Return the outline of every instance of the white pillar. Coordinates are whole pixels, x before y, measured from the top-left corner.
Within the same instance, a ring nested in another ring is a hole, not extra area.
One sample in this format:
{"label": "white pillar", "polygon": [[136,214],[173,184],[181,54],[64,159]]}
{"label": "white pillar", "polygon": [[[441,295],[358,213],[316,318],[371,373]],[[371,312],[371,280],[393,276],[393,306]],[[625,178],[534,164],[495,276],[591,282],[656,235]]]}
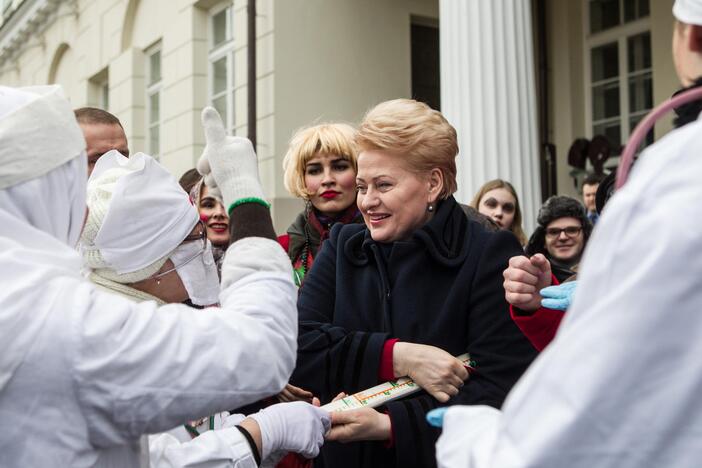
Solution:
{"label": "white pillar", "polygon": [[535,226],[535,218],[541,202],[538,157],[537,115],[531,11],[530,0],[440,0],[441,111],[457,130],[460,150],[458,161],[458,201],[468,203],[483,183],[494,178],[503,178],[514,185],[520,199],[524,221],[525,232],[529,235]]}

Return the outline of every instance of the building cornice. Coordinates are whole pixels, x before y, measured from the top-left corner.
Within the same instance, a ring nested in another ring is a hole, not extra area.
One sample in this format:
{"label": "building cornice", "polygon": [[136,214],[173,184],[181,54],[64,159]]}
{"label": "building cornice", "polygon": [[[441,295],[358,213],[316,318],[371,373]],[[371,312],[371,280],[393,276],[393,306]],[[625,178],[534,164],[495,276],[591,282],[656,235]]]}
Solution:
{"label": "building cornice", "polygon": [[24,0],[10,15],[0,28],[0,66],[18,57],[26,48],[39,45],[44,46],[42,34],[47,27],[56,17],[58,11],[62,5],[68,5],[71,14],[77,15],[77,0],[68,1],[54,0]]}

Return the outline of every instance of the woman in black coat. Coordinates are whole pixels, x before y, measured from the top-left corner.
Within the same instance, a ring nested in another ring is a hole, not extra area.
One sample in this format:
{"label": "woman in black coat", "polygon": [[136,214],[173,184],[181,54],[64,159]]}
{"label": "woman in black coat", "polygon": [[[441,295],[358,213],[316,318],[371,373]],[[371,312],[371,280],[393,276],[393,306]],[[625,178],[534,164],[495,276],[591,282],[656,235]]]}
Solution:
{"label": "woman in black coat", "polygon": [[[410,375],[424,391],[375,410],[369,408],[333,414],[334,426],[321,456],[326,467],[435,467],[434,446],[438,433],[425,422],[426,412],[442,404],[483,404],[500,407],[508,391],[536,355],[534,349],[511,320],[502,285],[502,274],[510,257],[522,253],[519,243],[510,231],[490,232],[467,218],[451,194],[456,190],[455,160],[458,150],[455,131],[440,113],[417,101],[399,100],[382,103],[368,113],[358,132],[358,206],[367,225],[335,226],[309,273],[299,298],[299,345],[297,367],[291,382],[328,401],[341,392],[354,393],[392,378]],[[470,376],[455,356],[469,351],[478,371]]]}

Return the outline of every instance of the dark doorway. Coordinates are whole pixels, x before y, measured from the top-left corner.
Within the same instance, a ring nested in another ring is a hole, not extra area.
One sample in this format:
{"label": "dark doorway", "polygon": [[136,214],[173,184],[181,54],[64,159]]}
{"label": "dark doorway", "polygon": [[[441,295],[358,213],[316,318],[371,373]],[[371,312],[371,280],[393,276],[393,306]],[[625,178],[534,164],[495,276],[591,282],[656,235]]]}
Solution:
{"label": "dark doorway", "polygon": [[440,110],[440,70],[439,47],[439,30],[435,20],[420,18],[412,18],[411,31],[411,79],[412,95],[414,99],[424,102],[434,109]]}

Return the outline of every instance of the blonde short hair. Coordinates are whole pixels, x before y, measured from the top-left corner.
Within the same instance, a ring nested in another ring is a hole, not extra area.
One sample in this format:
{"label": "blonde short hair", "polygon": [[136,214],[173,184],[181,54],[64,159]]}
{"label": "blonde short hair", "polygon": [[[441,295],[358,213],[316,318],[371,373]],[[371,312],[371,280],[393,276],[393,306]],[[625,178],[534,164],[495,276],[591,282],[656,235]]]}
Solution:
{"label": "blonde short hair", "polygon": [[355,174],[357,170],[357,157],[358,153],[354,140],[356,131],[352,126],[342,123],[327,123],[303,128],[296,131],[290,141],[288,150],[283,160],[284,178],[285,188],[293,195],[307,200],[312,195],[307,191],[304,177],[307,163],[316,156],[326,154],[336,155],[350,162]]}
{"label": "blonde short hair", "polygon": [[366,113],[357,133],[356,140],[359,151],[378,150],[385,151],[402,157],[408,169],[415,173],[424,174],[436,168],[442,172],[444,180],[443,188],[439,195],[439,199],[446,199],[457,190],[456,174],[457,170],[455,160],[459,150],[456,131],[440,112],[432,109],[424,103],[409,99],[398,99],[381,103]]}

